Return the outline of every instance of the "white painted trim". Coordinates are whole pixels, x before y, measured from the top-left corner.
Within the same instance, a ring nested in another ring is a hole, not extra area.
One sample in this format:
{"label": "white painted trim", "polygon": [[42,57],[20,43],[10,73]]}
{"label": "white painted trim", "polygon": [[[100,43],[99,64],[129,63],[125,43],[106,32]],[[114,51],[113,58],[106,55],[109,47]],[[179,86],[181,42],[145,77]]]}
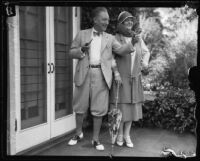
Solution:
{"label": "white painted trim", "polygon": [[[49,74],[50,76],[50,95],[51,93],[50,100],[50,109],[49,107],[50,113],[50,134],[51,138],[54,137],[54,129],[53,125],[54,127],[55,113],[55,70],[54,68],[54,72]],[[55,68],[55,44],[54,37],[55,33],[54,28],[54,7],[49,7],[49,32],[50,30],[49,35],[50,35],[49,38],[50,38],[49,41],[50,53],[49,51],[50,57],[50,63],[53,63]]]}
{"label": "white painted trim", "polygon": [[36,129],[37,128],[41,128],[43,126],[47,126],[49,124],[46,122],[41,124],[40,124],[30,127],[20,130],[19,133],[23,133],[27,131]]}
{"label": "white painted trim", "polygon": [[[16,16],[7,18],[8,30],[8,55],[9,59],[8,63],[9,69],[8,80],[9,80],[8,84],[9,88],[8,95],[9,101],[8,105],[10,105],[10,120],[8,120],[10,125],[10,136],[9,140],[10,144],[10,155],[12,155],[16,154],[16,140],[15,123],[15,119],[19,120],[20,116],[20,114],[16,112],[20,107],[20,59],[20,53],[19,49],[20,45],[19,36],[19,8],[20,7],[16,6]],[[17,122],[18,122],[17,126],[19,131],[19,129],[20,125],[18,120]]]}
{"label": "white painted trim", "polygon": [[46,90],[47,102],[47,123],[50,124],[50,114],[51,116],[50,108],[49,108],[51,105],[51,90],[50,92],[51,86],[50,80],[51,78],[51,74],[48,73],[49,69],[49,67],[48,63],[51,63],[51,57],[49,53],[50,53],[50,24],[49,26],[50,22],[50,8],[48,7],[44,8],[46,9],[46,16],[45,14],[46,22],[45,26],[46,30],[46,77],[47,81],[46,79],[47,86]]}
{"label": "white painted trim", "polygon": [[46,141],[50,139],[50,137],[49,133],[50,133],[49,129],[49,125],[48,124],[43,126],[37,126],[39,127],[30,129],[25,132],[21,132],[20,135],[17,136],[17,140],[19,140],[17,147],[16,152],[20,152],[34,146]]}
{"label": "white painted trim", "polygon": [[52,127],[52,133],[51,138],[53,138],[63,134],[67,132],[72,131],[75,127],[75,123],[76,125],[74,115],[70,115],[72,116],[65,117],[58,120],[54,120]]}
{"label": "white painted trim", "polygon": [[[51,102],[50,101],[50,93],[49,91],[50,87],[50,83],[48,83],[51,75],[47,74],[48,67],[47,70],[45,70],[47,78],[47,122],[46,124],[44,123],[39,126],[35,126],[35,128],[30,128],[26,130],[21,130],[21,128],[19,125],[16,134],[16,140],[15,145],[11,145],[14,146],[15,146],[15,153],[17,153],[21,151],[26,149],[50,139],[50,115],[49,108],[48,108]],[[21,116],[20,118],[21,110],[21,101],[20,96],[21,98],[21,94],[20,90],[16,90],[18,94],[17,104],[19,101],[19,105],[17,106],[16,107],[16,113],[18,120],[18,125],[21,121]],[[49,32],[48,28],[49,24],[49,7],[44,7],[45,11],[46,23],[46,29],[47,27],[46,34],[47,34],[46,37],[48,41]],[[21,76],[20,73],[20,62],[17,62],[15,59],[15,65],[16,63],[19,67],[18,72],[16,72],[16,74],[19,78]],[[46,55],[47,64],[49,60],[48,51],[49,46],[47,41],[46,48],[47,57]],[[13,55],[16,56],[20,61],[20,45],[18,45],[18,50],[19,50],[17,55]],[[17,31],[18,35],[18,40],[15,40],[15,42],[20,42],[20,38],[19,35],[20,31],[19,30]],[[17,85],[20,89],[20,79]],[[19,17],[18,15],[18,30],[19,28]]]}
{"label": "white painted trim", "polygon": [[67,119],[74,116],[72,115],[74,114],[70,114],[65,116],[64,116],[60,118],[58,118],[55,120],[54,121],[55,123],[61,121],[59,120]]}

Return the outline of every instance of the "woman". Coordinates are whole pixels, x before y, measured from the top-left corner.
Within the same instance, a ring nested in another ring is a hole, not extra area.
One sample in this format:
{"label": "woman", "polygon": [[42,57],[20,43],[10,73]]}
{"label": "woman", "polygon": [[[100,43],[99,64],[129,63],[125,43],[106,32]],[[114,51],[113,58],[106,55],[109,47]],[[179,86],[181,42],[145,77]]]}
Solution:
{"label": "woman", "polygon": [[[119,93],[118,106],[122,113],[122,120],[119,129],[119,131],[116,142],[119,146],[123,146],[124,140],[126,146],[131,148],[134,146],[131,140],[130,136],[130,132],[132,121],[137,121],[142,118],[142,104],[144,100],[143,89],[141,79],[141,72],[142,68],[147,68],[150,55],[149,51],[138,33],[135,35],[136,32],[132,31],[132,29],[136,22],[136,19],[128,12],[125,11],[120,13],[118,17],[118,21],[116,39],[122,44],[128,43],[130,41],[135,37],[136,42],[134,46],[135,50],[134,52],[125,56],[117,56],[115,57],[119,74],[118,74],[122,81],[122,85],[120,86]],[[111,91],[111,108],[113,108],[115,104],[114,105],[116,93],[116,83],[113,83]],[[115,77],[117,76],[115,73]]]}

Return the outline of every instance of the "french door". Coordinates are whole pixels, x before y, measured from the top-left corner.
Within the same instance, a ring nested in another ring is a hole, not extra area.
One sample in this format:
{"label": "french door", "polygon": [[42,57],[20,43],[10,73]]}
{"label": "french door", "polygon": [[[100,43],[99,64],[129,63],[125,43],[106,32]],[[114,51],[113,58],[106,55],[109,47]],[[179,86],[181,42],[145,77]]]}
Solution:
{"label": "french door", "polygon": [[73,63],[69,56],[69,48],[72,38],[72,8],[68,7],[50,7],[28,6],[19,6],[19,30],[20,68],[20,73],[19,71],[20,79],[20,107],[17,107],[16,123],[18,127],[16,131],[16,152],[19,152],[57,136],[67,133],[75,128],[75,120],[72,109],[73,83]]}

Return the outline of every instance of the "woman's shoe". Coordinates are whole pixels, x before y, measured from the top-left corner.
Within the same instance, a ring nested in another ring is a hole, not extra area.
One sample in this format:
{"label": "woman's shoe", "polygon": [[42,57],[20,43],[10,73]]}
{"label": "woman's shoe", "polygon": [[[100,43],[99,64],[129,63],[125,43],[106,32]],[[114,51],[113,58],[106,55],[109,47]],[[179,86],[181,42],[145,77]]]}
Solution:
{"label": "woman's shoe", "polygon": [[118,135],[116,143],[118,146],[122,146],[124,142],[123,139],[123,135]]}
{"label": "woman's shoe", "polygon": [[132,148],[134,147],[134,145],[131,140],[130,136],[126,136],[128,137],[124,137],[125,142],[127,147]]}

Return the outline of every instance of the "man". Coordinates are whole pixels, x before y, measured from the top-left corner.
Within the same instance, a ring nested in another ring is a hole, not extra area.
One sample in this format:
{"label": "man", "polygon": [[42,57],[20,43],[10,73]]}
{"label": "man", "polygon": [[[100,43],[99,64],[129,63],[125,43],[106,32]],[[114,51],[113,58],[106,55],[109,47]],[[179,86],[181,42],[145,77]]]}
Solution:
{"label": "man", "polygon": [[[83,138],[82,127],[83,122],[84,114],[90,106],[90,110],[93,117],[93,134],[92,145],[98,150],[104,150],[104,146],[99,141],[99,135],[102,122],[102,117],[107,114],[109,101],[109,90],[111,86],[112,80],[112,71],[115,71],[112,52],[115,52],[116,54],[123,55],[130,53],[134,51],[133,45],[139,40],[134,39],[129,43],[123,46],[121,46],[113,36],[105,32],[107,27],[109,23],[109,16],[106,8],[102,7],[98,7],[93,10],[92,15],[93,21],[94,23],[93,28],[85,30],[80,31],[75,38],[72,43],[70,51],[70,55],[75,59],[78,59],[74,78],[75,86],[75,90],[73,100],[73,109],[76,114],[76,135],[69,141],[68,145],[74,145]],[[117,79],[119,73],[116,72],[115,75],[116,79]]]}

